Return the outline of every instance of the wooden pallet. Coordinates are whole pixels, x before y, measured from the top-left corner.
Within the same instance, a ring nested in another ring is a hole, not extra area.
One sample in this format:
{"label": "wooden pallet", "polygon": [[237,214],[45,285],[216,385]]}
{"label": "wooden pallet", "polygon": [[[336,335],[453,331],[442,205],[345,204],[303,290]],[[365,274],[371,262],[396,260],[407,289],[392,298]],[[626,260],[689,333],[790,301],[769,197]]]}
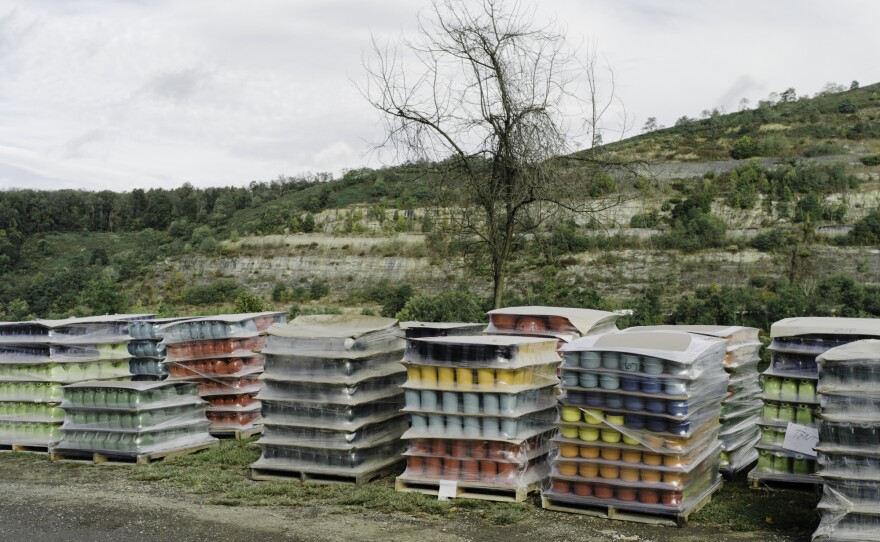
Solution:
{"label": "wooden pallet", "polygon": [[148,454],[130,455],[71,450],[52,450],[49,455],[50,460],[54,462],[73,462],[103,465],[117,465],[146,464],[160,460],[187,455],[211,448],[218,443],[214,442],[177,450]]}
{"label": "wooden pallet", "polygon": [[821,477],[816,476],[814,479],[810,480],[803,475],[799,478],[793,480],[790,476],[788,477],[779,475],[750,473],[747,478],[749,487],[754,490],[788,490],[811,491],[821,491],[824,483]]}
{"label": "wooden pallet", "polygon": [[[457,482],[455,498],[460,498],[501,502],[523,502],[531,492],[538,491],[542,485],[536,482],[524,487],[515,487],[465,482]],[[403,492],[416,492],[436,497],[439,493],[439,481],[427,481],[398,477],[395,481],[395,490]]]}
{"label": "wooden pallet", "polygon": [[209,431],[212,436],[223,439],[242,440],[246,440],[252,437],[263,433],[263,425],[244,429],[213,429]]}
{"label": "wooden pallet", "polygon": [[598,503],[576,503],[559,500],[549,496],[542,496],[542,508],[547,510],[584,515],[606,519],[669,526],[684,527],[687,523],[690,516],[698,511],[711,501],[713,495],[720,487],[720,482],[716,488],[711,491],[691,509],[677,514],[664,514],[660,512],[655,514],[647,513],[637,508],[633,509],[628,509],[624,506],[599,505]]}
{"label": "wooden pallet", "polygon": [[16,445],[0,444],[0,452],[19,452],[42,453],[48,453],[49,449],[48,446],[22,445]]}
{"label": "wooden pallet", "polygon": [[360,471],[342,472],[336,469],[328,468],[324,469],[320,468],[288,469],[251,467],[250,472],[251,480],[263,481],[309,482],[327,484],[348,484],[361,485],[391,473],[398,472],[403,462],[396,458],[392,463],[381,465],[372,469]]}

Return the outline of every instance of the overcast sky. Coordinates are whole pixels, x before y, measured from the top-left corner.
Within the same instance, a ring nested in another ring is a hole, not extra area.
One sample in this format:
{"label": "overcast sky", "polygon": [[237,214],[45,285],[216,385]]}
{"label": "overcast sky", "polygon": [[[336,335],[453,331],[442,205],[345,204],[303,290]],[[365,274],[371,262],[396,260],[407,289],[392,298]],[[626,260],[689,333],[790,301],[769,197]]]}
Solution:
{"label": "overcast sky", "polygon": [[[312,171],[339,173],[346,168],[381,165],[369,149],[382,135],[377,113],[366,104],[352,82],[364,80],[360,61],[372,34],[383,38],[411,30],[418,12],[430,3],[423,0],[0,0],[0,188],[22,187],[128,191],[137,187],[175,187],[187,181],[197,186],[235,185]],[[867,85],[879,81],[880,2],[868,0],[521,0],[538,4],[539,19],[556,17],[574,43],[595,41],[616,72],[617,92],[638,129],[650,115],[666,125],[717,106],[733,112],[742,97],[755,101],[792,86],[801,94],[818,92],[828,81],[848,85],[853,79]]]}

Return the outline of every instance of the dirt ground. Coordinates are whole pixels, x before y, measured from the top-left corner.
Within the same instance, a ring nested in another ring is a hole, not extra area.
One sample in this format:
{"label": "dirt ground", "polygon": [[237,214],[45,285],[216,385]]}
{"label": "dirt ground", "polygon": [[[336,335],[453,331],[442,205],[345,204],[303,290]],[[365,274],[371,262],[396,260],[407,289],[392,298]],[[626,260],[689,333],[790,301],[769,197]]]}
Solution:
{"label": "dirt ground", "polygon": [[417,541],[424,542],[467,541],[545,541],[718,542],[754,540],[805,542],[804,532],[794,537],[770,530],[734,531],[694,519],[686,528],[665,527],[597,519],[536,509],[514,525],[494,525],[486,521],[479,510],[462,510],[440,517],[378,512],[334,506],[310,507],[241,506],[233,507],[208,504],[207,497],[161,483],[133,481],[129,475],[138,466],[122,467],[51,463],[42,456],[30,454],[0,454],[0,542],[65,541],[225,541],[258,540],[262,542],[287,541]]}

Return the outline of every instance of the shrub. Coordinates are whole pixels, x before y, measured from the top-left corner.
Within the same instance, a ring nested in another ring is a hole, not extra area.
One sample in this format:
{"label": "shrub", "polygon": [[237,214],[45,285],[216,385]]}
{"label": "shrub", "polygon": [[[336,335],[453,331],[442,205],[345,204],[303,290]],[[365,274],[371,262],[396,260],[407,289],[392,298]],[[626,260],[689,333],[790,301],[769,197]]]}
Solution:
{"label": "shrub", "polygon": [[417,295],[409,299],[395,317],[402,321],[453,322],[482,322],[486,320],[485,312],[482,307],[478,297],[467,291],[456,290],[433,295]]}
{"label": "shrub", "polygon": [[655,228],[659,225],[660,217],[656,210],[645,213],[639,213],[632,216],[629,224],[631,228]]}
{"label": "shrub", "polygon": [[235,300],[235,312],[240,313],[247,313],[262,312],[268,310],[262,299],[256,295],[244,290],[241,290]]}
{"label": "shrub", "polygon": [[183,292],[182,299],[184,303],[191,305],[198,305],[219,304],[227,302],[234,298],[243,287],[237,281],[230,279],[222,279],[207,285],[195,286],[188,288]]}
{"label": "shrub", "polygon": [[844,244],[859,245],[875,245],[880,244],[880,206],[869,212],[867,215],[854,224],[853,228],[842,241]]}
{"label": "shrub", "polygon": [[874,155],[861,158],[861,162],[866,166],[876,166],[880,165],[880,154],[876,154],[878,155]]}
{"label": "shrub", "polygon": [[772,230],[761,232],[749,241],[749,246],[758,250],[765,252],[770,252],[786,246],[788,239],[788,235],[784,230],[778,229],[772,229]]}
{"label": "shrub", "polygon": [[730,153],[733,158],[738,159],[743,159],[753,157],[759,155],[759,145],[754,139],[747,135],[745,135],[738,139],[735,143]]}

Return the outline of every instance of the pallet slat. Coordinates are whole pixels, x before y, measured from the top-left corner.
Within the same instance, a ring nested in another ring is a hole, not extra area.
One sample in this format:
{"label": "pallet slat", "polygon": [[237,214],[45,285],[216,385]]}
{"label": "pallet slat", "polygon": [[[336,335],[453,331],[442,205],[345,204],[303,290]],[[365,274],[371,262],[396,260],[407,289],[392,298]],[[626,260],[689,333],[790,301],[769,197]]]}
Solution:
{"label": "pallet slat", "polygon": [[244,440],[263,433],[263,426],[258,426],[245,429],[213,429],[209,430],[210,434],[215,437],[223,439]]}
{"label": "pallet slat", "polygon": [[49,454],[50,460],[54,462],[73,462],[114,465],[147,464],[155,461],[192,454],[215,446],[217,442],[213,442],[178,450],[148,454],[129,455],[87,451],[67,450],[52,450]]}
{"label": "pallet slat", "polygon": [[[524,487],[496,486],[462,482],[458,482],[456,490],[456,498],[462,498],[502,502],[523,502],[530,493],[540,489],[540,483],[536,482]],[[403,492],[416,492],[436,497],[439,493],[439,482],[409,479],[398,477],[395,481],[395,490]]]}
{"label": "pallet slat", "polygon": [[696,513],[712,500],[712,496],[721,488],[722,483],[718,482],[690,509],[675,514],[659,511],[655,513],[649,513],[637,508],[630,509],[625,505],[602,505],[598,503],[577,503],[560,500],[546,495],[542,495],[542,508],[553,511],[572,513],[613,520],[627,521],[658,525],[684,527],[692,514]]}
{"label": "pallet slat", "polygon": [[19,452],[42,453],[49,453],[49,446],[26,445],[6,444],[0,444],[0,452]]}
{"label": "pallet slat", "polygon": [[348,484],[361,485],[396,471],[401,464],[401,460],[396,460],[392,463],[380,466],[370,470],[347,473],[331,469],[287,469],[273,468],[251,467],[250,471],[252,480],[259,481],[268,481],[309,482],[329,484]]}

